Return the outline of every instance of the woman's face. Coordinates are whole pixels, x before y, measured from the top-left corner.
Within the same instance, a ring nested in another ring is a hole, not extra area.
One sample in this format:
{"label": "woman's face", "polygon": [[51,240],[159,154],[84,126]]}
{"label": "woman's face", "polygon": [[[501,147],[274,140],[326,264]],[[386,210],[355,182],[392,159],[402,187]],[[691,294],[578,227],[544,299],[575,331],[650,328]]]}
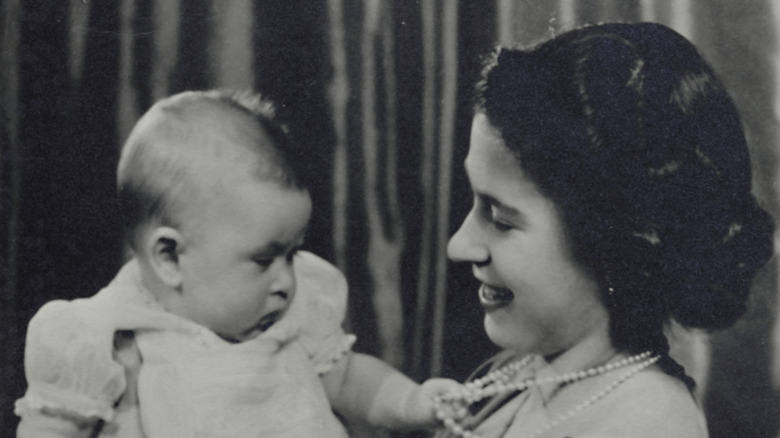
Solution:
{"label": "woman's face", "polygon": [[482,283],[479,292],[480,301],[485,311],[484,327],[492,342],[503,348],[516,350],[522,354],[541,354],[546,356],[561,353],[580,344],[586,345],[594,341],[603,344],[608,338],[608,313],[599,298],[597,282],[573,258],[566,239],[560,214],[551,200],[541,194],[534,183],[528,179],[497,131],[483,114],[477,114],[473,121],[469,151],[464,165],[473,191],[473,207],[459,229],[448,243],[448,255],[452,260],[472,263],[474,276]]}

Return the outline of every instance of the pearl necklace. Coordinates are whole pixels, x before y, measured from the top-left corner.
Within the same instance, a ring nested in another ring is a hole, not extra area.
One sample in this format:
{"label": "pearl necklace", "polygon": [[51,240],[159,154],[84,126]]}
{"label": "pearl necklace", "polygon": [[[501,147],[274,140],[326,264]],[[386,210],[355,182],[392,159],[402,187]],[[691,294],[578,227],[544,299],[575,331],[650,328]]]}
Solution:
{"label": "pearl necklace", "polygon": [[485,398],[507,393],[524,390],[531,387],[549,383],[566,384],[611,372],[638,362],[600,391],[577,405],[569,411],[550,421],[543,427],[531,434],[527,438],[536,437],[569,419],[606,396],[626,380],[659,360],[659,356],[651,356],[652,352],[646,352],[625,358],[619,361],[580,371],[543,378],[534,377],[518,382],[511,382],[511,378],[531,362],[533,356],[527,356],[523,359],[509,364],[471,382],[466,383],[460,391],[438,396],[434,400],[437,419],[454,435],[465,438],[481,438],[476,434],[458,422],[468,415],[468,406]]}

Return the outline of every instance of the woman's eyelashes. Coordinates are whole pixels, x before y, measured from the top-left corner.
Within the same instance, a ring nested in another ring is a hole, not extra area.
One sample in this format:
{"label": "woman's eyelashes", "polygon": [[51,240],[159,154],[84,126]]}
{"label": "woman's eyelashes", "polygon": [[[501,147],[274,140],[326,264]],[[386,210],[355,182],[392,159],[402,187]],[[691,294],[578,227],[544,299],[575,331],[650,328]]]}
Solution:
{"label": "woman's eyelashes", "polygon": [[501,232],[504,232],[512,230],[515,227],[511,224],[503,221],[497,218],[496,218],[495,215],[491,216],[491,222],[496,229],[497,230]]}
{"label": "woman's eyelashes", "polygon": [[505,232],[513,229],[514,225],[511,222],[500,219],[499,213],[491,203],[477,196],[475,199],[475,206],[481,217],[498,231]]}
{"label": "woman's eyelashes", "polygon": [[499,212],[495,210],[495,207],[489,207],[487,214],[486,212],[487,219],[494,229],[500,232],[506,232],[511,230],[515,228],[512,222],[502,219]]}

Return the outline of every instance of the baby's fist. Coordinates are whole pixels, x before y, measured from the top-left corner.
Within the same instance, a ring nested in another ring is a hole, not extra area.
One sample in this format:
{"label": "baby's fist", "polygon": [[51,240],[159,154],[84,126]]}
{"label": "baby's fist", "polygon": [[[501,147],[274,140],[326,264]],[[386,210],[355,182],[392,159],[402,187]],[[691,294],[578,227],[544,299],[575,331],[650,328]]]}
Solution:
{"label": "baby's fist", "polygon": [[407,411],[408,419],[417,424],[427,427],[434,427],[437,422],[436,411],[437,405],[436,400],[448,394],[455,393],[460,393],[463,389],[463,385],[452,379],[438,378],[431,378],[422,383],[410,399],[407,405]]}

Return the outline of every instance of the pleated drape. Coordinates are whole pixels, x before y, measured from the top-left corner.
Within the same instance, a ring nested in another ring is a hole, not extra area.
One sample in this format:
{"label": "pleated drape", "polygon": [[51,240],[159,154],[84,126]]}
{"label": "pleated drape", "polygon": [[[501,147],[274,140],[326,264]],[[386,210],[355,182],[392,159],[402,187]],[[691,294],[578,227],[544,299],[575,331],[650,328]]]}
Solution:
{"label": "pleated drape", "polygon": [[[21,342],[18,328],[25,317],[18,312],[20,231],[22,192],[21,183],[20,104],[19,100],[20,12],[20,0],[11,0],[0,3],[0,25],[3,29],[0,38],[0,222],[3,226],[0,236],[0,319],[0,345],[4,346],[0,358],[0,377],[3,388],[11,388],[10,382],[23,381],[24,377],[21,369]],[[0,429],[6,423],[13,424],[9,413],[0,416]],[[5,397],[0,404],[0,409],[10,409],[10,397]],[[19,385],[15,385],[17,391],[10,394],[18,394]]]}
{"label": "pleated drape", "polygon": [[[482,57],[495,43],[527,44],[576,25],[609,20],[662,22],[693,40],[722,76],[742,113],[753,156],[755,193],[774,214],[780,213],[777,191],[780,90],[780,11],[772,0],[558,0],[554,1],[358,0],[142,0],[49,2],[44,0],[4,0],[0,5],[0,220],[0,259],[1,430],[13,430],[12,402],[24,392],[22,357],[24,330],[33,312],[50,299],[89,296],[111,279],[123,258],[113,176],[118,149],[139,116],[157,99],[182,90],[221,87],[260,89],[275,101],[290,124],[300,149],[295,152],[310,184],[315,209],[306,245],[338,265],[348,277],[351,289],[346,327],[358,335],[357,350],[380,356],[417,380],[440,375],[460,379],[494,351],[482,330],[482,317],[469,267],[448,264],[445,243],[467,212],[472,199],[462,169],[471,117],[471,91]],[[710,335],[677,333],[674,350],[697,380],[714,438],[736,436],[777,438],[780,425],[778,390],[780,383],[780,325],[776,324],[778,271],[776,259],[758,277],[748,314],[734,329]],[[380,436],[378,431],[352,424],[353,436]]]}

